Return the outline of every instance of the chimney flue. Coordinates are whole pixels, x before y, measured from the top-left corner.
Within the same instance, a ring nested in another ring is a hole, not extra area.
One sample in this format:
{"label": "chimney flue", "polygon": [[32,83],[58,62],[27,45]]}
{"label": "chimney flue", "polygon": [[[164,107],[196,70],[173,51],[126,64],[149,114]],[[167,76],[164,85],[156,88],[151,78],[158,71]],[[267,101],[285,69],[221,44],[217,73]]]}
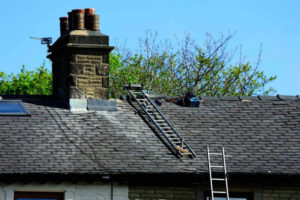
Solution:
{"label": "chimney flue", "polygon": [[83,30],[85,29],[84,16],[85,10],[83,9],[76,9],[72,10],[72,30]]}
{"label": "chimney flue", "polygon": [[95,13],[95,9],[91,8],[86,8],[85,11],[85,28],[88,30],[99,31],[99,15],[96,15]]}
{"label": "chimney flue", "polygon": [[85,10],[85,14],[88,15],[95,15],[95,9],[93,8],[86,8]]}
{"label": "chimney flue", "polygon": [[67,34],[69,30],[69,26],[68,17],[62,17],[58,18],[60,19],[60,30],[61,36]]}
{"label": "chimney flue", "polygon": [[73,23],[72,16],[72,12],[68,12],[68,19],[69,31],[73,30]]}

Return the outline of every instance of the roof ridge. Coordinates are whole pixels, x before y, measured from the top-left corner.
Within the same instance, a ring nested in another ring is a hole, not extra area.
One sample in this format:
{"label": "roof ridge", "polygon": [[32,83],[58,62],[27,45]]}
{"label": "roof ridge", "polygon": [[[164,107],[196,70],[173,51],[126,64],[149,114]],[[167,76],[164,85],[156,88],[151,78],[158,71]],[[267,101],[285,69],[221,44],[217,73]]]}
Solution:
{"label": "roof ridge", "polygon": [[[204,96],[202,95],[198,96],[199,99],[205,101],[281,101],[300,100],[300,95],[294,95],[296,96],[288,95],[282,95],[278,94],[275,96],[265,96],[261,95],[253,96],[238,96],[240,95],[234,96],[226,96],[228,95],[222,96]],[[159,94],[159,95],[148,94],[149,98],[154,99],[175,99],[181,97],[179,96],[171,96]]]}

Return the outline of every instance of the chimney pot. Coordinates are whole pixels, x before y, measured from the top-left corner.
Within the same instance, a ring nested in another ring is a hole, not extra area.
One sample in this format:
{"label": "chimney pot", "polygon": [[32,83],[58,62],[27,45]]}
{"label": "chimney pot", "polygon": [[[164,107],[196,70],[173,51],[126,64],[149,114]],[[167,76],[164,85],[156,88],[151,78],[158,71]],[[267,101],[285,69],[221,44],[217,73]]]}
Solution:
{"label": "chimney pot", "polygon": [[85,11],[85,26],[87,30],[99,31],[99,15],[96,15],[95,13],[95,9],[91,8],[86,8]]}
{"label": "chimney pot", "polygon": [[91,30],[95,31],[99,31],[99,15],[91,15],[91,23],[92,27],[91,25]]}
{"label": "chimney pot", "polygon": [[73,8],[72,13],[77,13],[84,14],[85,12],[85,10],[83,9],[74,9]]}
{"label": "chimney pot", "polygon": [[68,12],[68,21],[69,27],[69,31],[73,30],[73,25],[72,12]]}
{"label": "chimney pot", "polygon": [[85,11],[85,15],[95,15],[95,9],[93,8],[86,8]]}
{"label": "chimney pot", "polygon": [[68,33],[69,27],[68,21],[68,17],[62,17],[58,18],[60,19],[60,31],[61,35],[66,35],[64,34]]}
{"label": "chimney pot", "polygon": [[83,30],[85,29],[84,16],[85,10],[83,9],[75,9],[73,10],[72,11],[72,23],[73,21],[72,29],[75,30]]}

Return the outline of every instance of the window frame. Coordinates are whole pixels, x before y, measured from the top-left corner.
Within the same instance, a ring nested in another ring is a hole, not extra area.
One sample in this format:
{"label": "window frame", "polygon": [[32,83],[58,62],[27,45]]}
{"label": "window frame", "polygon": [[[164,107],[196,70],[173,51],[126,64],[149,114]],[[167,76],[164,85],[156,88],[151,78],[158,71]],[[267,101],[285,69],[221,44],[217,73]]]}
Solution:
{"label": "window frame", "polygon": [[62,192],[30,192],[26,191],[26,192],[25,192],[18,191],[14,192],[14,200],[18,200],[18,198],[32,198],[47,199],[51,199],[64,200],[64,193]]}
{"label": "window frame", "polygon": [[0,112],[0,116],[29,116],[30,114],[30,113],[26,107],[21,100],[0,100],[0,105],[1,103],[2,102],[15,103],[20,107],[23,112]]}
{"label": "window frame", "polygon": [[[248,200],[254,200],[254,196],[253,192],[229,192],[230,198],[246,198]],[[211,192],[209,191],[205,191],[204,194],[204,200],[206,200],[206,198],[211,196]],[[214,197],[225,197],[226,199],[226,196],[221,194],[215,194]]]}

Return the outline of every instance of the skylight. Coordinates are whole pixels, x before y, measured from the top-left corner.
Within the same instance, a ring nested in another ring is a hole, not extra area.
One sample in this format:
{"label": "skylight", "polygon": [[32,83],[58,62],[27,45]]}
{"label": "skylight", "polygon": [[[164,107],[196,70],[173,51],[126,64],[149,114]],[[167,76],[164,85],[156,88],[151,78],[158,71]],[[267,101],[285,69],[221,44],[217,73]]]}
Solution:
{"label": "skylight", "polygon": [[23,101],[17,100],[0,100],[0,115],[28,115],[30,114],[28,110],[27,110],[25,106],[22,102]]}

